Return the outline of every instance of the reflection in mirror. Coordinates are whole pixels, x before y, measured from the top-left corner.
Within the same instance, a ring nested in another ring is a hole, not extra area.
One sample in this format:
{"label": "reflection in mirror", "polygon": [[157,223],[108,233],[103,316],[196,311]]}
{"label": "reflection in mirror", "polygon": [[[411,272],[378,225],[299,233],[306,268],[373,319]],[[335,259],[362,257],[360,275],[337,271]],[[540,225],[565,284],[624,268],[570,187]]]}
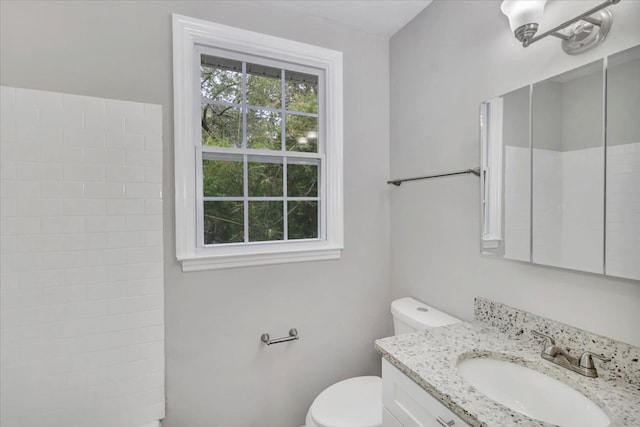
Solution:
{"label": "reflection in mirror", "polygon": [[503,162],[503,125],[504,121],[503,112],[503,98],[499,97],[482,103],[480,119],[481,129],[481,158],[482,218],[482,227],[481,250],[484,254],[502,255],[503,248],[502,241],[502,200]]}
{"label": "reflection in mirror", "polygon": [[607,79],[607,206],[606,217],[606,257],[605,266],[607,275],[640,280],[640,123],[638,109],[640,105],[640,46],[609,57]]}
{"label": "reflection in mirror", "polygon": [[534,85],[532,93],[533,121],[532,125],[533,147],[533,160],[532,259],[534,263],[542,264],[603,274],[604,246],[604,210],[603,61],[598,61]]}
{"label": "reflection in mirror", "polygon": [[530,138],[530,87],[528,86],[503,95],[504,111],[503,142],[504,150],[504,258],[525,261],[531,261],[531,229],[530,225],[531,189],[531,161]]}
{"label": "reflection in mirror", "polygon": [[481,184],[483,195],[482,216],[483,220],[482,249],[483,253],[497,255],[510,259],[531,262],[530,239],[531,234],[530,219],[531,158],[530,149],[530,85],[481,104],[482,175]]}

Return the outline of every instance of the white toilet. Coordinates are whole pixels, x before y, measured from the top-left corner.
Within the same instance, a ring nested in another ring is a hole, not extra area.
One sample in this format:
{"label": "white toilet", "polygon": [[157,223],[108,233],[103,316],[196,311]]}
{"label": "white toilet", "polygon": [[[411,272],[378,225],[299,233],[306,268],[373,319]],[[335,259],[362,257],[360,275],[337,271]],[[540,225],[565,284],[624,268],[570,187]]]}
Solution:
{"label": "white toilet", "polygon": [[[374,376],[364,376],[347,379],[332,385],[320,393],[313,402],[306,416],[306,427],[382,427],[382,381],[380,377]],[[460,322],[460,320],[409,297],[405,297],[391,302],[391,312],[393,317],[394,331],[396,335]]]}

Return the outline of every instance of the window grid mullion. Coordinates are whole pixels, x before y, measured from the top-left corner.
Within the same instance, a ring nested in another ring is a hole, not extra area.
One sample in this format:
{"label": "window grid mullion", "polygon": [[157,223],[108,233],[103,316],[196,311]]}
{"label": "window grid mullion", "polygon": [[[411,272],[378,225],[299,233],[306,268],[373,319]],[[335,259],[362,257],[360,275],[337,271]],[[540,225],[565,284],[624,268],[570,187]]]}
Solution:
{"label": "window grid mullion", "polygon": [[280,110],[281,118],[281,151],[284,153],[286,150],[286,118],[285,101],[286,103],[285,94],[285,80],[286,74],[285,76],[286,71],[283,69],[281,69],[281,106]]}
{"label": "window grid mullion", "polygon": [[244,239],[245,243],[249,242],[249,209],[248,186],[248,156],[245,154],[243,157],[243,188],[244,222]]}
{"label": "window grid mullion", "polygon": [[[315,113],[302,112],[302,111],[287,110],[286,108],[274,108],[263,106],[256,105],[245,103],[247,109],[257,110],[261,110],[273,112],[283,112],[287,114],[303,116],[310,117],[319,117],[319,114]],[[242,108],[244,104],[237,104],[223,101],[213,100],[202,97],[201,102],[207,104],[211,105],[229,107],[238,108]]]}
{"label": "window grid mullion", "polygon": [[[244,236],[244,242],[249,243],[249,212],[248,189],[248,155],[243,153],[243,194],[244,198],[243,202]],[[242,105],[241,109],[242,113],[242,149],[246,151],[247,143],[247,113],[246,102],[247,80],[246,62],[242,61]]]}
{"label": "window grid mullion", "polygon": [[[208,197],[203,197],[203,201],[207,202],[214,201],[234,201],[239,202],[245,200],[245,197],[221,196],[206,196]],[[281,196],[252,196],[246,198],[249,201],[284,201],[285,197]],[[287,197],[286,196],[287,201],[320,201],[320,197]]]}
{"label": "window grid mullion", "polygon": [[241,88],[242,94],[241,101],[242,123],[242,149],[247,149],[247,111],[246,98],[247,84],[246,63],[242,61],[242,71]]}
{"label": "window grid mullion", "polygon": [[288,171],[287,167],[288,163],[286,157],[283,157],[283,213],[284,241],[288,240],[288,212],[287,181],[287,177]]}
{"label": "window grid mullion", "polygon": [[[286,152],[286,116],[285,112],[286,92],[286,86],[285,82],[286,74],[286,70],[281,69],[281,147],[282,153]],[[283,230],[283,240],[288,241],[288,220],[287,181],[287,157],[283,156]]]}
{"label": "window grid mullion", "polygon": [[305,159],[313,159],[322,160],[323,156],[323,153],[307,152],[287,151],[283,152],[279,150],[253,149],[249,148],[245,149],[209,146],[202,146],[202,153],[215,153],[231,155],[235,154],[240,155],[248,154],[252,156],[275,157],[287,157]]}

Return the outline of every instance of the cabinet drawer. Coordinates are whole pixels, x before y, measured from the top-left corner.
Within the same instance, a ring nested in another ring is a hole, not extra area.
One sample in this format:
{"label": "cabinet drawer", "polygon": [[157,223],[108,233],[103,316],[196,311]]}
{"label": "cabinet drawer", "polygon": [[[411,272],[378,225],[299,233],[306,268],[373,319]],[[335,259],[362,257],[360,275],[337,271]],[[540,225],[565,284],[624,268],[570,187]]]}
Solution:
{"label": "cabinet drawer", "polygon": [[384,359],[382,359],[383,399],[383,406],[405,427],[443,427],[442,421],[452,427],[464,427],[469,426],[436,399]]}

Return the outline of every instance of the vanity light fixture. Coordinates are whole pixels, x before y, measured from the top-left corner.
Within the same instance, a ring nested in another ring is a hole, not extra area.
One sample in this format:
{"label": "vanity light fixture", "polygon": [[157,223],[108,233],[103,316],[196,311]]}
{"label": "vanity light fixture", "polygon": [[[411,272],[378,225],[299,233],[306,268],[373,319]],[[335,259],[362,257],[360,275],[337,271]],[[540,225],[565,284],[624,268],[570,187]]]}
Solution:
{"label": "vanity light fixture", "polygon": [[[535,36],[542,17],[546,0],[503,0],[501,10],[509,19],[511,29],[518,40],[525,47],[550,35],[561,39],[562,48],[567,54],[576,55],[591,49],[603,42],[612,24],[612,13],[605,8],[620,2],[620,0],[606,0],[601,4],[561,24],[542,34]],[[569,28],[566,33],[561,33],[565,28]]]}

